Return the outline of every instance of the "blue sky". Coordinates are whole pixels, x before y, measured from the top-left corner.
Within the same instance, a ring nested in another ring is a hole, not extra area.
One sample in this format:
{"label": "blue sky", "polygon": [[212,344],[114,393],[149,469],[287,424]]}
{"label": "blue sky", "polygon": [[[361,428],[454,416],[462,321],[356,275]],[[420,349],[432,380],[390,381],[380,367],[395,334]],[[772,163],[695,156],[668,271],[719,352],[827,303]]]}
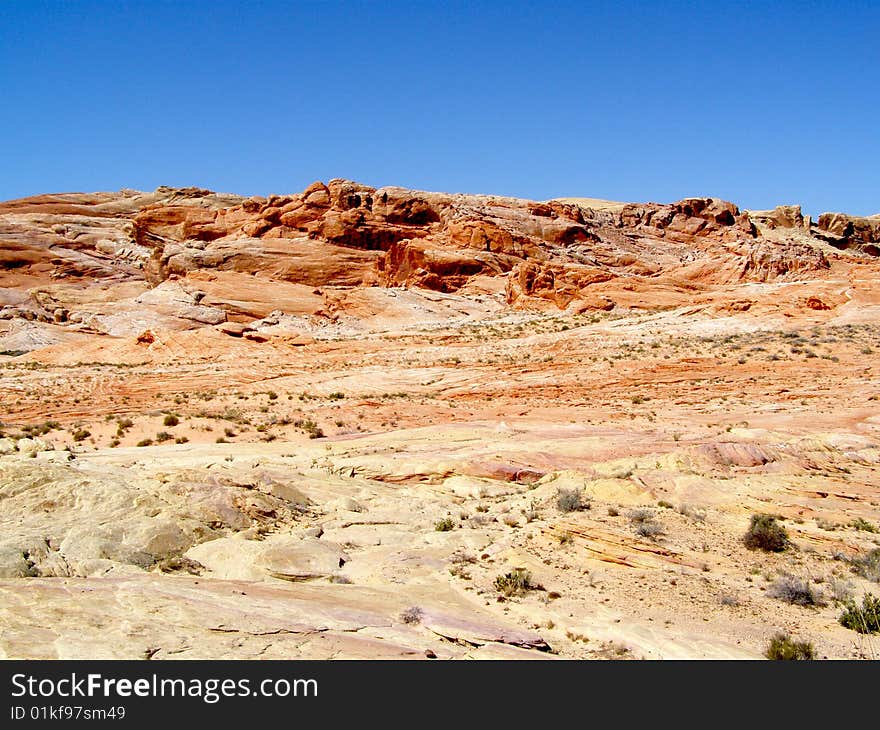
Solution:
{"label": "blue sky", "polygon": [[367,183],[456,192],[485,192],[541,199],[566,195],[663,202],[694,195],[720,196],[752,209],[799,202],[811,214],[835,209],[856,214],[880,213],[880,2],[568,2],[277,2],[53,2],[5,0],[0,5],[0,199],[50,192],[193,185],[246,194],[298,191],[314,180],[346,177]]}

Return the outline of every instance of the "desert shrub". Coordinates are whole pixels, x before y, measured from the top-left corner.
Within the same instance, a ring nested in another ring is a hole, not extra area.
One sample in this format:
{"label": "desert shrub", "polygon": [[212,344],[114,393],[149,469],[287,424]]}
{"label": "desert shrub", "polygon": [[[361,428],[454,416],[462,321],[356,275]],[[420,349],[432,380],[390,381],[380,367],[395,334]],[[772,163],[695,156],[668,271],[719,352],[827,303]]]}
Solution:
{"label": "desert shrub", "polygon": [[173,435],[167,432],[163,431],[157,433],[155,439],[157,443],[161,443],[174,439]]}
{"label": "desert shrub", "polygon": [[880,583],[880,548],[875,548],[869,552],[858,557],[850,559],[850,563],[853,571],[858,575],[874,582]]}
{"label": "desert shrub", "polygon": [[188,438],[184,436],[180,436],[175,439],[175,443],[179,444],[183,444],[188,442],[189,440]]}
{"label": "desert shrub", "polygon": [[849,523],[849,526],[857,530],[870,532],[873,533],[877,533],[878,531],[877,527],[862,518],[856,518]]}
{"label": "desert shrub", "polygon": [[506,574],[500,575],[495,578],[494,585],[497,591],[508,597],[522,594],[537,587],[532,583],[532,577],[529,571],[523,568],[516,568]]}
{"label": "desert shrub", "polygon": [[636,532],[640,536],[648,538],[653,538],[664,534],[664,530],[661,524],[653,520],[648,520],[637,523]]}
{"label": "desert shrub", "polygon": [[455,521],[450,517],[446,517],[436,523],[435,524],[434,529],[439,532],[450,531],[455,528]]}
{"label": "desert shrub", "polygon": [[788,634],[782,633],[778,633],[771,639],[765,652],[766,659],[775,660],[813,660],[815,657],[815,651],[811,642],[804,642],[794,641]]}
{"label": "desert shrub", "polygon": [[808,581],[789,575],[780,578],[772,584],[768,592],[770,596],[794,605],[805,606],[814,606],[821,605],[822,601],[821,596],[816,593]]}
{"label": "desert shrub", "polygon": [[640,509],[631,510],[627,515],[627,516],[633,524],[637,524],[653,520],[654,516],[653,510],[646,508],[638,508]]}
{"label": "desert shrub", "polygon": [[839,618],[840,624],[847,628],[863,634],[871,634],[880,633],[880,598],[868,593],[863,596],[861,607],[854,601],[846,603],[844,611]]}
{"label": "desert shrub", "polygon": [[400,617],[401,621],[406,624],[419,624],[423,617],[423,612],[421,608],[416,606],[408,608],[401,612]]}
{"label": "desert shrub", "polygon": [[340,392],[333,392],[328,395],[327,398],[332,401],[345,399],[344,393]]}
{"label": "desert shrub", "polygon": [[581,491],[575,488],[569,489],[561,488],[557,490],[557,501],[556,499],[557,508],[562,512],[569,512],[576,511],[588,508],[589,502],[583,498]]}
{"label": "desert shrub", "polygon": [[163,421],[163,425],[167,427],[173,427],[179,424],[179,418],[173,414],[169,414],[164,417]]}
{"label": "desert shrub", "polygon": [[686,503],[680,505],[678,508],[678,512],[684,516],[699,522],[705,521],[706,517],[706,510]]}
{"label": "desert shrub", "polygon": [[77,442],[80,442],[92,435],[88,430],[83,429],[79,429],[72,434],[73,440]]}
{"label": "desert shrub", "polygon": [[269,400],[275,400],[279,397],[277,393],[273,391],[269,391],[267,394]]}
{"label": "desert shrub", "polygon": [[140,441],[135,445],[139,447],[144,447],[149,446],[153,444],[153,440],[148,438],[147,438]]}
{"label": "desert shrub", "polygon": [[834,579],[829,583],[832,599],[838,603],[845,604],[852,601],[854,597],[854,587],[850,582],[838,579]]}
{"label": "desert shrub", "polygon": [[527,522],[532,522],[540,517],[540,513],[537,501],[533,499],[527,509],[523,509],[523,513]]}
{"label": "desert shrub", "polygon": [[304,430],[308,435],[310,439],[315,439],[324,437],[324,432],[315,422],[310,419],[305,420],[296,420],[293,425],[297,428]]}
{"label": "desert shrub", "polygon": [[785,528],[778,524],[776,516],[764,514],[753,514],[750,525],[743,539],[745,545],[750,549],[759,549],[770,552],[781,552],[789,546],[789,539]]}

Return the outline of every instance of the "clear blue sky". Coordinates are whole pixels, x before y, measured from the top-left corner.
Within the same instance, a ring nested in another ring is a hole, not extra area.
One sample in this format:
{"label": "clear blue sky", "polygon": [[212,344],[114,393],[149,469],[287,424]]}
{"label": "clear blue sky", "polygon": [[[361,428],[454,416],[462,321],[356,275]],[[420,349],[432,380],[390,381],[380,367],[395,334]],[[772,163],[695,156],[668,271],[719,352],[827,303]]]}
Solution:
{"label": "clear blue sky", "polygon": [[880,212],[880,2],[531,2],[337,2],[158,2],[1,0],[0,5],[0,200],[45,192],[193,185],[246,194],[298,191],[317,178],[347,177],[371,184],[460,192],[484,192],[535,198],[583,196],[640,201],[669,201],[692,195],[720,196],[752,209],[799,202],[811,214],[834,209],[862,215]]}

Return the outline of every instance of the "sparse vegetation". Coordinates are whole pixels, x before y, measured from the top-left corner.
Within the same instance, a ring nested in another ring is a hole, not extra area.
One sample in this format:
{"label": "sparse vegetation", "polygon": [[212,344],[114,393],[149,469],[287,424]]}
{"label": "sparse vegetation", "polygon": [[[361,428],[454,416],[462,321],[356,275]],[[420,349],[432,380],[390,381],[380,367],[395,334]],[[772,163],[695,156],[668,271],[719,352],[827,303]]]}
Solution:
{"label": "sparse vegetation", "polygon": [[455,526],[455,522],[452,518],[447,516],[436,523],[434,527],[435,531],[442,532],[449,531],[453,530]]}
{"label": "sparse vegetation", "polygon": [[589,507],[589,500],[585,500],[580,490],[575,488],[568,489],[564,488],[557,489],[556,505],[559,510],[566,513],[590,508]]}
{"label": "sparse vegetation", "polygon": [[812,660],[816,657],[814,648],[811,642],[796,641],[791,638],[789,634],[783,633],[779,633],[772,637],[765,652],[765,658],[772,660]]}
{"label": "sparse vegetation", "polygon": [[524,568],[516,568],[507,573],[496,577],[494,583],[495,589],[504,596],[509,597],[523,594],[538,587],[532,581],[532,577],[530,572]]}
{"label": "sparse vegetation", "polygon": [[880,548],[875,548],[867,553],[849,560],[853,571],[858,575],[876,583],[880,583]]}
{"label": "sparse vegetation", "polygon": [[651,539],[658,537],[664,534],[664,528],[660,523],[653,520],[647,520],[637,523],[635,530],[638,535]]}
{"label": "sparse vegetation", "polygon": [[401,612],[400,617],[401,621],[406,624],[412,625],[421,623],[424,614],[422,609],[416,606],[412,606]]}
{"label": "sparse vegetation", "polygon": [[863,596],[861,607],[854,601],[846,603],[844,611],[839,618],[840,624],[847,628],[862,634],[873,634],[880,633],[880,597],[876,597],[872,593],[868,593]]}
{"label": "sparse vegetation", "polygon": [[627,516],[633,524],[638,524],[653,520],[655,514],[653,510],[646,508],[638,508],[629,512]]}
{"label": "sparse vegetation", "polygon": [[789,575],[784,575],[774,582],[768,591],[770,596],[791,604],[806,607],[823,605],[821,594],[817,593],[806,580]]}
{"label": "sparse vegetation", "polygon": [[751,519],[751,523],[743,539],[745,545],[750,549],[758,549],[770,552],[782,552],[790,545],[787,532],[783,526],[778,524],[776,516],[765,514],[754,514]]}
{"label": "sparse vegetation", "polygon": [[877,533],[878,529],[875,525],[862,518],[856,518],[849,523],[849,526],[857,530],[873,533]]}

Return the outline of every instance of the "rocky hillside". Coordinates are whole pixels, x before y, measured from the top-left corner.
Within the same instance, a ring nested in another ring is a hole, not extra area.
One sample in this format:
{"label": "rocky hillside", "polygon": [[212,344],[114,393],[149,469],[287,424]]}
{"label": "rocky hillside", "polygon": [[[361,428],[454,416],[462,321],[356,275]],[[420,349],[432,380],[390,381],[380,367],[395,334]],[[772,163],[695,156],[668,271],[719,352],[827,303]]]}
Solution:
{"label": "rocky hillside", "polygon": [[[877,658],[877,638],[840,622],[844,611],[878,593],[880,550],[880,219],[824,214],[814,223],[793,206],[750,212],[716,199],[692,199],[666,205],[566,199],[545,202],[381,189],[335,179],[290,197],[244,198],[192,188],[41,196],[0,205],[0,658],[761,658],[778,632],[808,643],[818,658]],[[756,517],[776,540],[762,546],[746,540]]]}
{"label": "rocky hillside", "polygon": [[[861,218],[828,213],[813,223],[794,206],[749,213],[719,199],[689,199],[670,204],[619,204],[579,199],[536,202],[502,197],[432,193],[389,187],[377,189],[343,179],[315,183],[297,195],[244,198],[193,188],[111,193],[46,195],[0,203],[0,318],[63,326],[66,336],[79,331],[130,336],[150,327],[181,329],[264,318],[273,311],[334,319],[339,308],[337,290],[355,287],[413,287],[448,293],[503,295],[505,304],[520,309],[580,311],[679,304],[712,287],[743,282],[794,281],[823,275],[836,261],[869,260],[880,253],[880,216]],[[29,336],[5,348],[26,350],[58,340],[62,333],[31,328]]]}

